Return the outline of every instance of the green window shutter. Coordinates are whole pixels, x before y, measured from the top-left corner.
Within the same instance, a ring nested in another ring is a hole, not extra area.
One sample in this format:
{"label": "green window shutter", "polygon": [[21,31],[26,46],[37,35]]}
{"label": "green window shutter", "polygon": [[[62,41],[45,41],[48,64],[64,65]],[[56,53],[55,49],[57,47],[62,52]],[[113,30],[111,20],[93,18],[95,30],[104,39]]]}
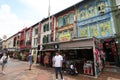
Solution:
{"label": "green window shutter", "polygon": [[36,28],[35,31],[35,35],[39,34],[38,33],[38,28]]}
{"label": "green window shutter", "polygon": [[61,16],[58,20],[58,26],[61,27],[63,26],[63,18]]}
{"label": "green window shutter", "polygon": [[47,29],[48,32],[49,30],[49,22],[46,27]]}
{"label": "green window shutter", "polygon": [[45,32],[45,24],[43,27],[43,32]]}
{"label": "green window shutter", "polygon": [[70,24],[73,24],[74,22],[74,14],[72,13],[70,13]]}
{"label": "green window shutter", "polygon": [[68,18],[70,18],[66,15],[65,17],[64,15],[64,26],[68,24]]}

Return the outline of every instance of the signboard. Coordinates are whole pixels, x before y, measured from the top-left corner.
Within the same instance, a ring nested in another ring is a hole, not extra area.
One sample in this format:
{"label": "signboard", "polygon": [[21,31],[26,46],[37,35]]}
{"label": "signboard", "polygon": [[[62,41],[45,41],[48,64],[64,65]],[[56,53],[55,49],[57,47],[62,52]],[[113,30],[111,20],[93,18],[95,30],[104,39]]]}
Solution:
{"label": "signboard", "polygon": [[69,33],[65,33],[67,34],[61,34],[60,37],[60,41],[69,41],[71,38],[71,34]]}
{"label": "signboard", "polygon": [[59,45],[57,44],[53,44],[49,45],[43,45],[43,50],[51,49],[55,50],[59,48]]}

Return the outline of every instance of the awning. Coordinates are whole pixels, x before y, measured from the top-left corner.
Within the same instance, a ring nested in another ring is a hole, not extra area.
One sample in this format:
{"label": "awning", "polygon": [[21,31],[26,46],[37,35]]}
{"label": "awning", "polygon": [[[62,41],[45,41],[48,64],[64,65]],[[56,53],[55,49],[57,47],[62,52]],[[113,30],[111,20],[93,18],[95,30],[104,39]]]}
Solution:
{"label": "awning", "polygon": [[71,49],[86,49],[84,48],[88,49],[92,48],[94,44],[93,39],[83,39],[85,40],[80,40],[68,42],[61,43],[59,44],[59,48],[60,50]]}
{"label": "awning", "polygon": [[84,49],[93,49],[93,46],[86,46],[82,47],[63,47],[58,50],[71,50]]}

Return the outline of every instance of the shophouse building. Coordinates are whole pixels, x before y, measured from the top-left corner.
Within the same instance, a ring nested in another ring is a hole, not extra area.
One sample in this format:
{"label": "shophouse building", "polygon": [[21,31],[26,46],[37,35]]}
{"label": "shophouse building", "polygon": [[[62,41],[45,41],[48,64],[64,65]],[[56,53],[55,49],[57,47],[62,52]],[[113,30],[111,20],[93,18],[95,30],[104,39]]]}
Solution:
{"label": "shophouse building", "polygon": [[26,31],[26,32],[25,45],[27,50],[30,51],[31,47],[32,39],[32,27],[29,27]]}
{"label": "shophouse building", "polygon": [[106,57],[106,61],[110,64],[118,63],[118,54],[116,40],[116,33],[118,33],[117,28],[118,30],[116,23],[115,25],[116,21],[114,17],[115,9],[114,10],[115,5],[115,1],[111,0],[97,0],[87,1],[85,0],[79,4],[76,5],[77,21],[77,27],[78,37],[84,37],[89,38],[93,36],[97,37],[98,38],[103,39],[103,46]]}
{"label": "shophouse building", "polygon": [[[41,61],[40,59],[41,62],[39,63],[44,64],[44,60],[43,60],[46,55],[50,57],[50,58],[52,58],[51,52],[52,54],[54,50],[55,49],[51,48],[51,42],[52,44],[55,40],[55,26],[54,28],[55,22],[54,24],[55,18],[52,16],[51,16],[48,18],[43,19],[40,23],[41,27],[40,30],[40,38],[39,36],[40,42],[39,40],[40,44],[38,46],[40,47],[38,48],[40,52],[39,51],[40,55],[38,56],[41,56]],[[52,62],[52,59],[50,59],[50,62],[49,62],[51,66]]]}
{"label": "shophouse building", "polygon": [[20,49],[23,50],[26,48],[25,43],[26,37],[26,33],[27,27],[23,29],[19,32],[19,35],[20,45]]}
{"label": "shophouse building", "polygon": [[[85,44],[79,44],[80,46],[78,47],[85,47],[82,49],[76,49],[77,53],[81,53],[79,55],[84,57],[85,60],[90,61],[93,63],[92,65],[95,72],[92,74],[95,75],[95,76],[101,72],[101,68],[104,68],[104,65],[108,66],[115,65],[119,66],[119,58],[118,49],[116,41],[117,41],[116,37],[116,33],[118,33],[117,29],[116,21],[114,17],[115,9],[112,7],[115,7],[115,1],[111,0],[95,0],[89,1],[85,0],[81,2],[77,4],[76,5],[77,26],[77,37],[78,39],[82,39],[83,37],[83,43]],[[91,44],[90,40],[86,41],[84,38],[88,39],[93,37],[93,36],[98,38],[101,39],[99,45],[97,42],[99,42],[95,39],[92,40],[96,41],[93,43]],[[86,46],[93,46],[91,45],[94,44],[94,47],[88,49]],[[106,64],[105,65],[104,62],[105,60]],[[83,74],[89,74],[87,73],[83,72],[85,73]],[[82,68],[84,69],[84,65]],[[98,66],[95,65],[97,64]],[[100,65],[101,64],[103,65]]]}
{"label": "shophouse building", "polygon": [[30,52],[33,54],[34,58],[34,63],[36,63],[37,57],[37,53],[38,41],[38,34],[39,26],[39,22],[37,23],[32,26],[31,25],[32,31],[32,39],[31,37],[32,40],[32,44],[31,42],[32,46],[31,45],[32,50]]}
{"label": "shophouse building", "polygon": [[[97,77],[97,76],[101,71],[104,67],[105,64],[104,63],[105,57],[108,64],[109,65],[118,65],[119,63],[119,55],[117,50],[118,50],[116,42],[116,33],[118,33],[117,29],[118,29],[117,25],[115,23],[114,13],[114,9],[111,7],[115,5],[114,3],[116,2],[109,0],[93,0],[87,1],[89,0],[85,0],[72,6],[54,15],[55,19],[55,39],[54,43],[51,43],[46,44],[46,48],[44,45],[43,47],[44,51],[47,50],[51,49],[55,51],[55,49],[59,50],[62,54],[65,54],[68,61],[67,62],[71,63],[75,63],[77,67],[77,69],[79,73],[93,76]],[[91,65],[90,69],[86,69],[89,70],[91,71],[87,73],[84,66],[86,63]],[[99,63],[99,61],[101,62],[103,63]]]}

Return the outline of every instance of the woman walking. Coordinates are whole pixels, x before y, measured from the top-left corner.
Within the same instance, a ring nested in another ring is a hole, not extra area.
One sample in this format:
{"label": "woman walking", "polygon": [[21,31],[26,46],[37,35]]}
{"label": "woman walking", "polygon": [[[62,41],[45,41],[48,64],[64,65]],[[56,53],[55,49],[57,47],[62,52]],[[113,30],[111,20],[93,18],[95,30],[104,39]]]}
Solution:
{"label": "woman walking", "polygon": [[7,53],[3,53],[3,55],[0,60],[2,67],[1,66],[2,70],[1,68],[3,74],[5,74],[5,67],[8,61],[8,55],[5,54]]}

